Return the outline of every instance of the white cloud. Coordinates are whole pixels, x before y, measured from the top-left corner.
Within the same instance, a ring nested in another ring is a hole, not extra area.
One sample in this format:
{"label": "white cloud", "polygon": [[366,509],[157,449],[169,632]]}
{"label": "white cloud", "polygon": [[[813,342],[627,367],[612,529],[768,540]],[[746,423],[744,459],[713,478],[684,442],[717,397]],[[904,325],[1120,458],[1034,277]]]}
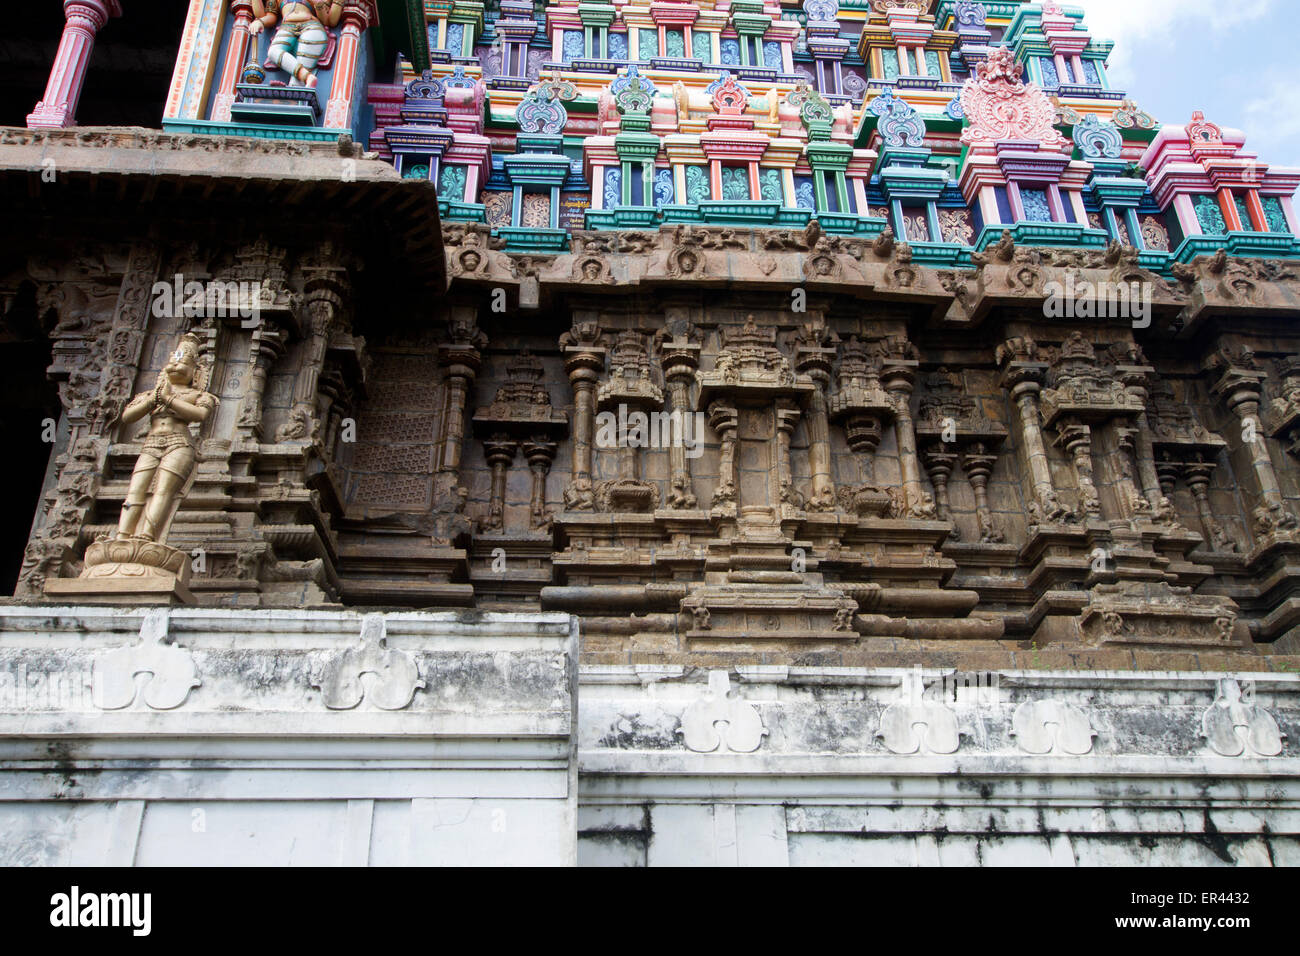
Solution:
{"label": "white cloud", "polygon": [[1117,86],[1131,86],[1139,79],[1140,47],[1147,43],[1172,44],[1178,34],[1189,29],[1216,31],[1264,17],[1277,10],[1280,0],[1126,0],[1067,0],[1067,5],[1081,6],[1085,12],[1085,23],[1095,38],[1115,40],[1116,44],[1110,62],[1110,73]]}
{"label": "white cloud", "polygon": [[1277,165],[1300,167],[1300,114],[1294,109],[1295,97],[1295,83],[1293,77],[1282,71],[1275,71],[1258,79],[1259,95],[1247,101],[1244,106],[1244,127],[1247,132],[1247,148],[1259,154],[1262,161]]}

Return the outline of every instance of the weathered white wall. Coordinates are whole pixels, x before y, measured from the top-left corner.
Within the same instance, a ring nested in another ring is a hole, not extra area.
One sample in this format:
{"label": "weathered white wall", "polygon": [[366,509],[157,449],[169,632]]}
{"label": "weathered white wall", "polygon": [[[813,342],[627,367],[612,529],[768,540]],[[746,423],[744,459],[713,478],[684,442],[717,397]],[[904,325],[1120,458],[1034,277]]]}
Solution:
{"label": "weathered white wall", "polygon": [[397,864],[688,865],[1300,865],[1300,675],[1002,672],[959,687],[941,670],[754,667],[708,672],[665,666],[577,667],[576,621],[565,615],[188,609],[172,611],[8,606],[0,615],[0,864],[390,865]]}
{"label": "weathered white wall", "polygon": [[0,864],[196,864],[201,865],[572,864],[576,851],[573,687],[576,673],[576,626],[567,615],[457,613],[362,615],[346,612],[184,610],[169,613],[101,608],[9,608],[0,609],[0,833]]}
{"label": "weathered white wall", "polygon": [[1041,866],[1300,865],[1300,676],[1022,672],[952,678],[951,672],[830,668],[742,667],[728,674],[630,666],[584,668],[581,675],[579,861],[583,865],[1037,865]]}

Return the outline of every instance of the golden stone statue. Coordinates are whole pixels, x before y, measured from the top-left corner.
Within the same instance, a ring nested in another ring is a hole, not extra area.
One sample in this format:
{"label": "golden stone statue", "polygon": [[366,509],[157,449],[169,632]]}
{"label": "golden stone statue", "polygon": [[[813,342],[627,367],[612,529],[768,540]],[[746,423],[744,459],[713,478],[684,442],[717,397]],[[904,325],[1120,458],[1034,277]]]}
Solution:
{"label": "golden stone statue", "polygon": [[217,397],[205,390],[209,367],[199,371],[198,360],[200,341],[187,333],[163,370],[153,391],[135,396],[122,412],[121,421],[128,426],[149,415],[150,427],[134,469],[118,527],[118,537],[161,542],[194,470],[198,452],[188,426],[192,423],[203,423],[218,403]]}
{"label": "golden stone statue", "polygon": [[199,365],[200,339],[186,333],[159,375],[154,390],[135,396],[122,411],[121,422],[128,426],[149,416],[150,426],[133,471],[116,536],[100,535],[86,550],[83,570],[77,579],[48,579],[44,590],[52,597],[69,596],[108,603],[192,603],[187,586],[191,570],[190,555],[164,543],[173,518],[191,484],[197,461],[197,447],[189,426],[204,423],[219,403],[217,396],[205,390],[211,367]]}

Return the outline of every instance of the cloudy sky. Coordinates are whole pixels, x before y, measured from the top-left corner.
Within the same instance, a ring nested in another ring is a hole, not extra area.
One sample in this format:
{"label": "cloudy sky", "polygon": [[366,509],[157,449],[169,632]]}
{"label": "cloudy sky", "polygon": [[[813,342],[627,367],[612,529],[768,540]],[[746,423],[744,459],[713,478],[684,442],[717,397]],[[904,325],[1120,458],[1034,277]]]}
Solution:
{"label": "cloudy sky", "polygon": [[1258,152],[1262,161],[1275,165],[1300,167],[1300,83],[1295,15],[1300,6],[1295,0],[1066,0],[1066,5],[1082,6],[1092,36],[1117,41],[1110,61],[1112,85],[1128,90],[1138,105],[1166,123],[1185,123],[1197,107],[1219,125],[1246,130],[1248,149]]}

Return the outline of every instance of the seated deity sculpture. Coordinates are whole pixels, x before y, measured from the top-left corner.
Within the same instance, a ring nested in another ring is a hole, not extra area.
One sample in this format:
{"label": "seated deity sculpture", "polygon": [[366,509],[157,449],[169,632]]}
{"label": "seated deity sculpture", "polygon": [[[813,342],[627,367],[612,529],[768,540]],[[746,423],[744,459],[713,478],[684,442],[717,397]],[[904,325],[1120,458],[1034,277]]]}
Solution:
{"label": "seated deity sculpture", "polygon": [[330,42],[330,29],[338,25],[345,5],[339,0],[251,0],[255,17],[249,25],[248,31],[253,37],[280,21],[269,50],[268,65],[272,64],[290,75],[290,86],[314,88],[317,83],[316,69]]}

